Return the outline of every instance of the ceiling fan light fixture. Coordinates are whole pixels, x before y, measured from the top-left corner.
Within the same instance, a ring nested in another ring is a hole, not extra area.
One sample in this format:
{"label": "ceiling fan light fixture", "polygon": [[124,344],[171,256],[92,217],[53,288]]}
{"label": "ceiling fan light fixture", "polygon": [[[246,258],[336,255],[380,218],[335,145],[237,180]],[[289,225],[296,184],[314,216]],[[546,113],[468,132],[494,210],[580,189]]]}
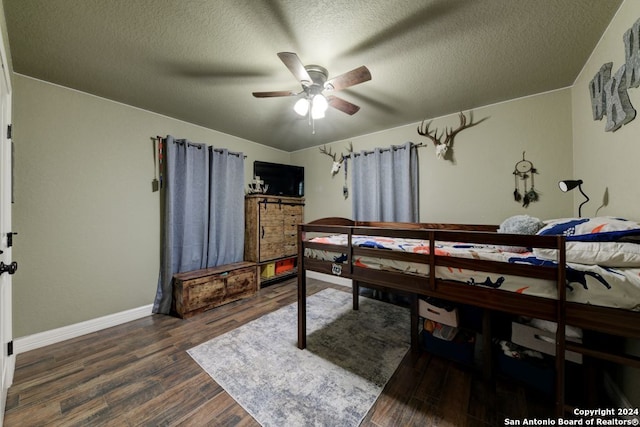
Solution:
{"label": "ceiling fan light fixture", "polygon": [[295,103],[294,107],[294,111],[301,116],[305,116],[308,113],[309,109],[309,100],[306,98],[301,98]]}
{"label": "ceiling fan light fixture", "polygon": [[325,113],[328,107],[328,101],[322,94],[318,94],[313,97],[312,102],[311,110],[313,119],[319,119],[325,117]]}
{"label": "ceiling fan light fixture", "polygon": [[321,119],[325,117],[325,112],[320,110],[312,110],[312,119],[316,120]]}

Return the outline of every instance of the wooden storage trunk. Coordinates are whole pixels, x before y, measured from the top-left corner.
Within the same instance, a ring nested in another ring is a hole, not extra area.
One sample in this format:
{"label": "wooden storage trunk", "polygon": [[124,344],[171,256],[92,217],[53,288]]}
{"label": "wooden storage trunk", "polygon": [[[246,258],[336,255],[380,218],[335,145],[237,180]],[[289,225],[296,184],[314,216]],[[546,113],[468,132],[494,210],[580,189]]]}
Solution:
{"label": "wooden storage trunk", "polygon": [[230,302],[255,295],[258,289],[257,266],[254,262],[241,262],[212,268],[175,274],[173,278],[173,313],[182,318],[188,318],[194,315]]}

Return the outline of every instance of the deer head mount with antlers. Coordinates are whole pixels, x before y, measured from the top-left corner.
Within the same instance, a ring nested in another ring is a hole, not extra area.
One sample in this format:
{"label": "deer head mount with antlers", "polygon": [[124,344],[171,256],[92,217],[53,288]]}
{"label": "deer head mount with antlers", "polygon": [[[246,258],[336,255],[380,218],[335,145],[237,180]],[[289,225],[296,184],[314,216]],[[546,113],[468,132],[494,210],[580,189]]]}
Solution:
{"label": "deer head mount with antlers", "polygon": [[473,116],[471,112],[469,114],[469,123],[467,123],[467,119],[463,112],[459,112],[460,124],[457,129],[450,128],[446,128],[438,134],[438,129],[430,130],[429,128],[432,122],[431,120],[425,124],[424,119],[421,124],[417,129],[417,133],[432,140],[436,148],[436,156],[441,159],[446,159],[447,153],[450,148],[452,148],[455,136],[461,131],[476,125],[487,119],[484,118],[477,122],[473,123]]}
{"label": "deer head mount with antlers", "polygon": [[320,148],[320,153],[327,155],[332,158],[333,162],[332,166],[331,171],[332,176],[336,175],[339,171],[346,158],[350,155],[353,151],[352,143],[349,143],[349,147],[347,151],[347,156],[341,153],[339,161],[337,158],[337,153],[333,153],[330,147],[327,152],[326,146]]}

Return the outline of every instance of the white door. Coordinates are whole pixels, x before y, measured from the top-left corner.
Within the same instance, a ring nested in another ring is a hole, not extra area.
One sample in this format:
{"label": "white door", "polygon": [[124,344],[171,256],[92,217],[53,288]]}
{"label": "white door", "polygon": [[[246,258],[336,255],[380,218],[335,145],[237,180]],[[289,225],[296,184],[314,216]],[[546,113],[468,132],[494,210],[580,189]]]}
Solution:
{"label": "white door", "polygon": [[17,265],[12,262],[11,245],[12,230],[11,225],[12,191],[12,145],[8,132],[11,116],[11,89],[3,40],[0,37],[0,58],[2,67],[0,71],[0,252],[0,271],[4,271],[0,275],[0,389],[1,393],[0,400],[0,425],[2,427],[6,403],[7,391],[12,382],[15,363],[15,355],[13,355],[12,326],[12,276]]}

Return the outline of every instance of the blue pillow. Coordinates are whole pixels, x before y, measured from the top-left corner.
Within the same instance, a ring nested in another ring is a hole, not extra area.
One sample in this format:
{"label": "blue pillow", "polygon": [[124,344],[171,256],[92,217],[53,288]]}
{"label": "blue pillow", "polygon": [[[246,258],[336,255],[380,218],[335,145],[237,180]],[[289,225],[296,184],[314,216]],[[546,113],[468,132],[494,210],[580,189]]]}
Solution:
{"label": "blue pillow", "polygon": [[568,218],[548,221],[546,226],[541,229],[537,234],[540,235],[565,235],[567,241],[615,242],[622,241],[640,242],[640,224],[636,222],[621,218],[607,217],[596,217],[592,218]]}

